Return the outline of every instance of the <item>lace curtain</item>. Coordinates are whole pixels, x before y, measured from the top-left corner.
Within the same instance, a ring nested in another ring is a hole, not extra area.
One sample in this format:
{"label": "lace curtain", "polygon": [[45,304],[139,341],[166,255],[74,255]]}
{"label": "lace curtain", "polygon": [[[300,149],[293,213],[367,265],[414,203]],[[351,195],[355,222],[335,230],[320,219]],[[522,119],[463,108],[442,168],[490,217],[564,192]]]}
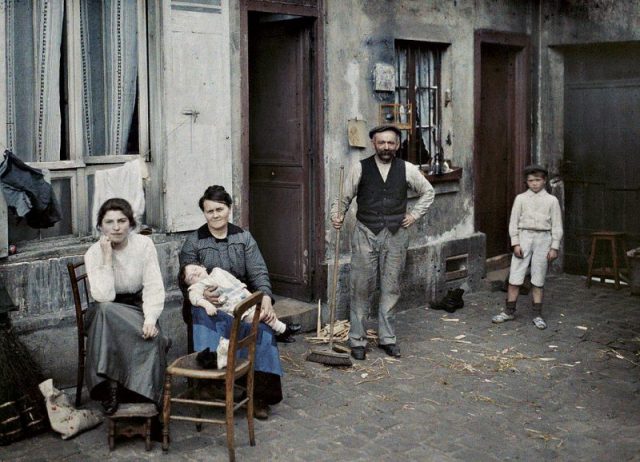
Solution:
{"label": "lace curtain", "polygon": [[82,102],[83,118],[83,132],[85,136],[85,152],[88,156],[126,154],[128,141],[132,127],[137,99],[137,55],[138,51],[137,34],[137,0],[82,0],[80,4],[81,8],[81,54],[83,82]]}
{"label": "lace curtain", "polygon": [[81,127],[84,139],[84,156],[125,154],[130,150],[137,153],[137,146],[127,149],[133,129],[136,134],[135,119],[137,96],[138,51],[137,32],[138,9],[136,0],[80,0],[80,40],[81,56],[77,59],[64,59],[65,0],[6,0],[7,79],[8,147],[23,160],[29,162],[55,161],[64,159],[63,134],[63,119],[66,115],[66,102],[61,106],[61,98],[65,98],[63,75],[61,67],[65,61],[78,66],[82,77],[82,102],[71,101],[67,104],[81,104],[83,126]]}
{"label": "lace curtain", "polygon": [[64,2],[60,0],[23,1],[11,0],[6,3],[7,74],[8,96],[8,147],[23,160],[30,162],[59,160],[61,141],[60,78],[61,47],[64,11]]}

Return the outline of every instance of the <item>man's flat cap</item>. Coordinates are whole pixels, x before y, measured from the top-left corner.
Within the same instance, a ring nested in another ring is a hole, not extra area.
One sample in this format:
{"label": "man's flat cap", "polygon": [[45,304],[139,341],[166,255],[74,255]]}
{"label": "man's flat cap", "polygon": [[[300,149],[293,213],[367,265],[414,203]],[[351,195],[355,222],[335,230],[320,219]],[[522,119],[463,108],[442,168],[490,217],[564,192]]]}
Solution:
{"label": "man's flat cap", "polygon": [[546,177],[548,176],[548,172],[547,169],[541,166],[536,164],[531,164],[533,165],[529,165],[524,168],[523,173],[525,176],[536,173],[541,173]]}
{"label": "man's flat cap", "polygon": [[380,125],[373,128],[369,131],[369,135],[370,139],[374,139],[373,138],[376,133],[379,133],[387,131],[391,131],[395,132],[398,136],[401,136],[401,132],[397,127],[393,125],[386,124],[384,125]]}

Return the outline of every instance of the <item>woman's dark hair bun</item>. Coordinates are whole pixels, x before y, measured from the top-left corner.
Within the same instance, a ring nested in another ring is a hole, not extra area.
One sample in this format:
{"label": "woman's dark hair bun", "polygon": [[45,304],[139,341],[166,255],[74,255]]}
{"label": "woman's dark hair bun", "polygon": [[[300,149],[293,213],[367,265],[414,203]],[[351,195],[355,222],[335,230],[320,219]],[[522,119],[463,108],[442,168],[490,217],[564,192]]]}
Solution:
{"label": "woman's dark hair bun", "polygon": [[199,206],[201,210],[204,210],[204,201],[207,200],[224,203],[229,207],[232,205],[232,198],[223,186],[219,185],[212,185],[207,188],[202,196],[199,201]]}

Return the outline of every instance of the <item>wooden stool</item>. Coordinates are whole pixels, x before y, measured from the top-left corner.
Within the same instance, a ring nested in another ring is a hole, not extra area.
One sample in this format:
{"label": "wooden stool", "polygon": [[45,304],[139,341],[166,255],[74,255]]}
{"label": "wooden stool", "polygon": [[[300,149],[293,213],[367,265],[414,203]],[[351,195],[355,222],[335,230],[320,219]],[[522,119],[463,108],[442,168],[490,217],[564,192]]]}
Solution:
{"label": "wooden stool", "polygon": [[108,417],[109,423],[109,431],[108,435],[109,449],[114,450],[116,436],[124,436],[129,438],[135,436],[141,436],[145,438],[145,447],[146,451],[151,451],[151,429],[152,419],[158,416],[158,412],[155,405],[151,403],[128,403],[120,405],[116,413]]}
{"label": "wooden stool", "polygon": [[[591,286],[593,276],[600,277],[601,282],[604,282],[606,277],[610,277],[614,279],[616,289],[620,289],[620,269],[618,265],[618,249],[622,250],[627,271],[629,273],[629,262],[626,254],[625,233],[608,231],[591,232],[592,243],[591,241],[591,253],[588,262],[587,287]],[[612,267],[604,265],[597,268],[593,267],[595,262],[597,250],[597,245],[598,241],[610,242],[612,257]]]}

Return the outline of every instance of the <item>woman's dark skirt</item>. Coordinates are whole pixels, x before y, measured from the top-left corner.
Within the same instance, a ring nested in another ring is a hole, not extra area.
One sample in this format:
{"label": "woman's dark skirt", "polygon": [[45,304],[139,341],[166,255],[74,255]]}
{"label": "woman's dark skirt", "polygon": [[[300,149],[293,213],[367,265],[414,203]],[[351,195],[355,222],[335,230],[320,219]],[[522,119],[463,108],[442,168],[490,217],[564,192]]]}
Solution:
{"label": "woman's dark skirt", "polygon": [[85,321],[87,340],[87,353],[85,371],[85,381],[93,399],[98,399],[102,383],[109,379],[117,381],[121,386],[156,403],[160,403],[162,395],[166,362],[166,351],[171,341],[160,332],[155,338],[145,339],[141,336],[144,319],[142,309],[137,306],[114,302],[93,303],[87,311]]}
{"label": "woman's dark skirt", "polygon": [[[282,400],[281,376],[283,375],[275,334],[270,327],[263,323],[259,323],[259,328],[256,349],[254,383],[254,398],[268,404],[276,404]],[[216,351],[220,337],[229,338],[233,321],[233,316],[219,310],[215,316],[208,316],[203,308],[197,307],[192,307],[193,338],[195,351],[202,351],[208,347],[211,351]],[[248,334],[250,327],[249,323],[241,323],[240,337]],[[240,356],[246,355],[246,351],[240,351]]]}

